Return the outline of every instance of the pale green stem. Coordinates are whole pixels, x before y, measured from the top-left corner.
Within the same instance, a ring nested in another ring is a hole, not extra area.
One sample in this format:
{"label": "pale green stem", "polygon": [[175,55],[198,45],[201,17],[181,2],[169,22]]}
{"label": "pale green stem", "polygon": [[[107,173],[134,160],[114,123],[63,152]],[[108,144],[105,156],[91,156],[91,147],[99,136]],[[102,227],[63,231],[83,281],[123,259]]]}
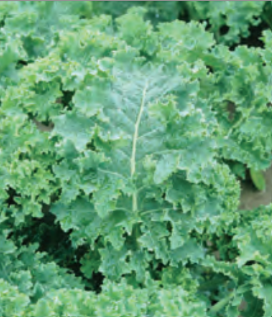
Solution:
{"label": "pale green stem", "polygon": [[[137,143],[139,132],[139,128],[141,120],[142,115],[144,110],[145,101],[147,88],[147,82],[144,88],[141,103],[140,108],[135,125],[132,147],[131,164],[131,177],[133,178],[134,175],[136,171],[136,155]],[[135,192],[132,197],[132,208],[134,212],[136,212],[138,208],[137,203],[137,193]]]}

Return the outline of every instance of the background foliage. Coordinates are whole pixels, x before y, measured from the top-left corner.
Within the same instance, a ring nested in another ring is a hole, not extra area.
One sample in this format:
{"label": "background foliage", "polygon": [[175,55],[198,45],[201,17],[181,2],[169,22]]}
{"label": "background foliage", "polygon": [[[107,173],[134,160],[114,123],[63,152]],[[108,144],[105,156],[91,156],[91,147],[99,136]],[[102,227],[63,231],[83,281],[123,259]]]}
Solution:
{"label": "background foliage", "polygon": [[[1,1],[0,6],[0,202],[0,316],[36,317],[41,316],[159,316],[189,316],[272,317],[271,206],[245,211],[238,210],[240,190],[239,180],[246,177],[249,169],[254,179],[258,178],[258,171],[266,169],[271,164],[272,132],[271,127],[272,113],[271,74],[272,38],[270,16],[272,2],[196,1],[65,2]],[[256,179],[260,190],[265,185]]]}

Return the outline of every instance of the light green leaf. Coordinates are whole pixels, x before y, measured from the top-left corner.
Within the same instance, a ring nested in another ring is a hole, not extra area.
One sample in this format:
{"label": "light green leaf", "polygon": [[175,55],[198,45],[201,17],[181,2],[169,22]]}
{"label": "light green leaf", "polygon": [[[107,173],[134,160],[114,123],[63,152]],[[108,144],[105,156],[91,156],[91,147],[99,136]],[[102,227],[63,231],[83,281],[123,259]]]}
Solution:
{"label": "light green leaf", "polygon": [[266,181],[262,171],[257,171],[251,168],[250,171],[250,175],[253,182],[255,186],[258,190],[263,191],[266,189]]}

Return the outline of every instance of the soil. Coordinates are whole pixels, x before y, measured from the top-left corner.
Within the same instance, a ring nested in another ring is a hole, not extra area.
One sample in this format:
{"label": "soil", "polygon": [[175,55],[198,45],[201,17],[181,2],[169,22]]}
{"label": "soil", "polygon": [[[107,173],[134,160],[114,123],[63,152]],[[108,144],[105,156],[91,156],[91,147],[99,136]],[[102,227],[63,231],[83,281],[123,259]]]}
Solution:
{"label": "soil", "polygon": [[264,174],[266,182],[266,187],[265,191],[258,191],[251,182],[247,181],[242,181],[241,184],[241,189],[240,204],[239,209],[242,210],[250,210],[258,207],[262,205],[267,205],[271,203],[272,203],[272,165],[267,169]]}

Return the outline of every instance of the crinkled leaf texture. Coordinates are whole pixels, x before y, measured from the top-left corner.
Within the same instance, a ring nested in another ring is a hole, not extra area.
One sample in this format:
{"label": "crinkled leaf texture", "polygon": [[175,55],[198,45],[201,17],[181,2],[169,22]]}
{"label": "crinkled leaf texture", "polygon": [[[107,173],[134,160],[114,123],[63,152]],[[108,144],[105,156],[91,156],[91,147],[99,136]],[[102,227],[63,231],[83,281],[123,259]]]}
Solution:
{"label": "crinkled leaf texture", "polygon": [[[101,244],[99,248],[101,259],[100,271],[107,277],[117,280],[123,275],[135,271],[137,280],[142,281],[144,277],[142,269],[150,265],[150,257],[157,261],[174,266],[189,261],[197,264],[205,255],[201,242],[191,236],[191,232],[204,230],[206,222],[219,222],[227,215],[223,207],[230,193],[236,194],[237,187],[226,166],[220,165],[215,158],[217,145],[212,133],[216,127],[210,108],[197,99],[199,87],[197,82],[190,82],[165,67],[148,64],[141,66],[132,60],[131,65],[116,64],[110,71],[106,78],[94,79],[89,87],[85,87],[85,100],[81,90],[74,95],[75,109],[54,119],[55,127],[51,135],[59,137],[58,146],[64,151],[67,146],[73,146],[77,156],[70,161],[67,157],[58,165],[53,166],[56,173],[64,169],[68,169],[65,175],[73,170],[75,177],[78,172],[88,180],[88,186],[81,183],[77,186],[85,192],[85,197],[80,197],[76,187],[73,194],[74,199],[65,195],[51,207],[51,211],[57,218],[65,231],[73,229],[71,237],[76,246],[88,240],[94,250],[98,246],[94,243],[99,239]],[[91,142],[94,149],[87,149]],[[86,106],[80,107],[79,100]],[[74,132],[71,136],[68,130]],[[224,187],[219,182],[225,183]]]}
{"label": "crinkled leaf texture", "polygon": [[[231,50],[217,41],[235,43],[241,34],[247,35],[248,27],[265,4],[248,2],[236,3],[226,2],[219,5],[214,3],[140,2],[120,17],[131,4],[126,2],[117,7],[112,3],[72,2],[23,2],[1,2],[0,91],[0,315],[32,317],[43,316],[144,316],[148,317],[193,316],[271,316],[271,230],[270,225],[271,207],[250,211],[237,211],[239,185],[226,163],[237,165],[241,175],[247,167],[258,171],[267,168],[271,161],[272,138],[271,121],[271,31],[264,32],[265,49],[241,47]],[[206,31],[207,25],[196,22],[171,21],[179,12],[168,12],[169,8],[186,8],[190,17],[208,19],[215,35],[224,24],[230,27],[226,36],[219,39]],[[110,15],[94,16],[102,11],[119,17],[112,22]]]}
{"label": "crinkled leaf texture", "polygon": [[174,290],[168,289],[160,289],[155,283],[148,289],[142,290],[136,289],[126,284],[124,280],[119,285],[108,282],[103,286],[103,292],[99,295],[87,291],[62,289],[60,290],[53,290],[44,298],[40,300],[35,304],[29,305],[30,300],[27,296],[20,293],[16,287],[12,287],[6,282],[0,279],[0,309],[2,316],[31,317],[54,316],[106,316],[110,317],[129,316],[141,317],[144,316],[177,317],[193,316],[198,317],[203,316],[207,317],[205,303],[194,298],[180,287],[178,287]]}

